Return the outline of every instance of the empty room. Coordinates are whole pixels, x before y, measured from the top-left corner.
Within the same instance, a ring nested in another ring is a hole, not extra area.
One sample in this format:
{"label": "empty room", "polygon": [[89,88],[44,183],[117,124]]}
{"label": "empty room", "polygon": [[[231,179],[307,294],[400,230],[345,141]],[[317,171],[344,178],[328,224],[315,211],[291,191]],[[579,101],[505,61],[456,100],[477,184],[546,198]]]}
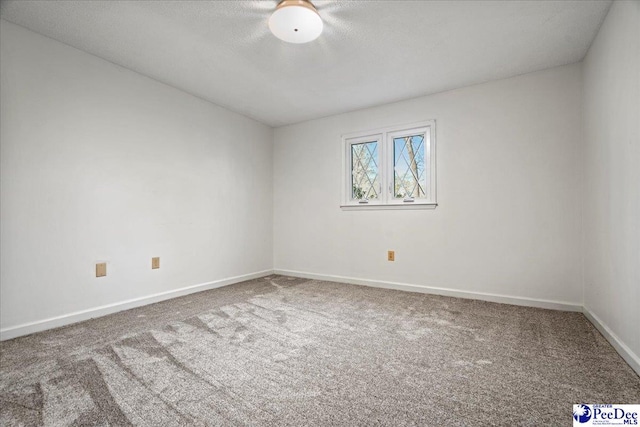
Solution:
{"label": "empty room", "polygon": [[0,8],[0,426],[579,426],[638,425],[640,418],[640,0],[367,1],[2,0]]}

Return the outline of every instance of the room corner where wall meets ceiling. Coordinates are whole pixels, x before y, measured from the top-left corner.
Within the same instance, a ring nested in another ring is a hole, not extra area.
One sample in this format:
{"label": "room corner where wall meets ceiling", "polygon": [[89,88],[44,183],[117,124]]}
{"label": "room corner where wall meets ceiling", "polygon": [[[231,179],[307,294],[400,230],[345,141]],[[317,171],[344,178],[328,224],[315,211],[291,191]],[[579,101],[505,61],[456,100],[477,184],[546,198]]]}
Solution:
{"label": "room corner where wall meets ceiling", "polygon": [[44,35],[276,127],[523,74],[581,61],[596,34],[611,0],[511,1],[313,1],[324,22],[323,35],[311,43],[293,46],[276,38],[269,30],[268,21],[275,8],[276,1],[51,1],[3,0],[0,9],[3,18]]}

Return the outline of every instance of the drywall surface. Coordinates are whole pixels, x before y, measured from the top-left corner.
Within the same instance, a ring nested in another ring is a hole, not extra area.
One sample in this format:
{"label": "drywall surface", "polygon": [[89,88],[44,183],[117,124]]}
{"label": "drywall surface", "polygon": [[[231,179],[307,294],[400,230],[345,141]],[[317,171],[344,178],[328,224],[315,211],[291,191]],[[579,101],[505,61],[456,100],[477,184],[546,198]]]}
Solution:
{"label": "drywall surface", "polygon": [[584,61],[584,136],[585,158],[584,239],[585,256],[584,265],[585,294],[584,298],[585,307],[596,316],[635,354],[637,366],[640,366],[640,129],[640,1],[615,1]]}
{"label": "drywall surface", "polygon": [[[279,270],[444,288],[461,291],[582,304],[581,263],[581,64],[574,64],[544,71],[275,129],[274,141],[274,269]],[[435,210],[375,211],[341,211],[342,154],[341,134],[435,119],[437,130],[437,186],[439,206]],[[396,262],[386,261],[387,250],[395,250]]]}
{"label": "drywall surface", "polygon": [[[1,251],[0,322],[3,329],[83,310],[272,269],[272,131],[269,127],[32,32],[1,20]],[[107,261],[107,277],[95,278],[95,262]],[[160,270],[150,269],[153,256],[160,256]]]}

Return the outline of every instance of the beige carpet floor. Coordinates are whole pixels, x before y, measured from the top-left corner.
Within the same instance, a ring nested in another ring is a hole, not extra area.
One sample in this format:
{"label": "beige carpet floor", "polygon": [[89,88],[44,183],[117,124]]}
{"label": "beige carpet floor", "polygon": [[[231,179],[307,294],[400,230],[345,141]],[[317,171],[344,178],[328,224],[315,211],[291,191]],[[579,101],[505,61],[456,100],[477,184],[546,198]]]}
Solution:
{"label": "beige carpet floor", "polygon": [[198,425],[316,425],[532,426],[572,425],[572,403],[640,403],[640,379],[582,314],[539,309],[278,276],[273,276],[195,294],[0,343],[0,425],[26,425],[175,426]]}

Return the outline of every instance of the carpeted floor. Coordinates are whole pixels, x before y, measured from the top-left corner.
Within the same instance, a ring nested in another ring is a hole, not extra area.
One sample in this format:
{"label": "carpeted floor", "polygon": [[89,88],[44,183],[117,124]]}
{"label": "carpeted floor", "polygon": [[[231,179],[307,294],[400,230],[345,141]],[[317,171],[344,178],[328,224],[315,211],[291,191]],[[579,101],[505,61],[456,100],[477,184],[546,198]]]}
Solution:
{"label": "carpeted floor", "polygon": [[0,425],[133,425],[156,426],[199,425],[345,425],[508,426],[571,425],[572,403],[640,403],[640,379],[582,314],[554,311],[285,277],[271,276],[119,313],[70,326],[0,343]]}

